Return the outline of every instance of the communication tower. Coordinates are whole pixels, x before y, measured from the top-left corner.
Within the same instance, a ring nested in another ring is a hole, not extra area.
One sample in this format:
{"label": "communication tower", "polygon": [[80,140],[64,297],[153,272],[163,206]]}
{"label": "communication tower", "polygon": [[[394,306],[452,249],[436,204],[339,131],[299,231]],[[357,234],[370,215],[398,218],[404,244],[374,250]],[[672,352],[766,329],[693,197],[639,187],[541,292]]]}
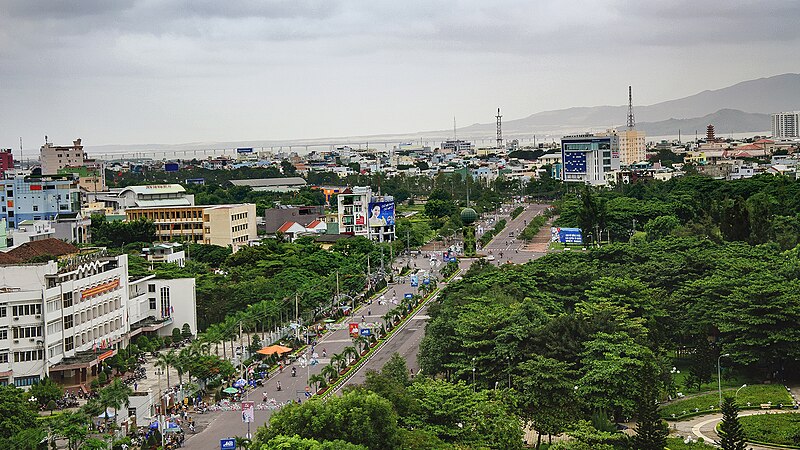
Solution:
{"label": "communication tower", "polygon": [[497,149],[502,148],[502,116],[500,113],[500,108],[498,108],[496,117],[497,129],[497,138],[496,136],[497,144]]}

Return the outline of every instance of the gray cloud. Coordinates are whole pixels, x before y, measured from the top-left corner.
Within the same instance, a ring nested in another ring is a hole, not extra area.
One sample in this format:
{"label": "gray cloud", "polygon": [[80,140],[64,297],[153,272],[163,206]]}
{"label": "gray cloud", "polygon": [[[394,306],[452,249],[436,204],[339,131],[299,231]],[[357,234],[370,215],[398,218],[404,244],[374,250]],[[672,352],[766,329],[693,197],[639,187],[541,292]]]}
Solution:
{"label": "gray cloud", "polygon": [[[447,127],[454,113],[464,116],[464,123],[486,120],[484,112],[508,104],[508,114],[526,115],[542,109],[602,103],[623,103],[617,91],[629,83],[639,84],[642,101],[662,100],[755,77],[800,69],[786,54],[795,54],[800,37],[791,31],[800,20],[800,2],[792,0],[750,1],[495,0],[491,2],[468,0],[345,1],[341,0],[194,0],[55,1],[0,0],[0,101],[15,113],[1,112],[0,148],[20,134],[40,135],[43,128],[63,130],[67,140],[81,128],[88,140],[119,142],[320,136]],[[63,105],[81,105],[79,114]],[[691,66],[693,76],[688,81],[683,73]]]}

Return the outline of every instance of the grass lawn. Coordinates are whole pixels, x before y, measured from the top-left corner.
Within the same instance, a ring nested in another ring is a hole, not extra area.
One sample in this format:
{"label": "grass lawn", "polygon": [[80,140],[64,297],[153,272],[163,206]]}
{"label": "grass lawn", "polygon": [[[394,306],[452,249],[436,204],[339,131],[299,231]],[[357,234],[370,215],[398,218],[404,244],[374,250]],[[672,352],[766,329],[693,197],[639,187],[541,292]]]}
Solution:
{"label": "grass lawn", "polygon": [[[771,385],[759,385],[747,386],[740,391],[737,397],[737,403],[740,408],[748,408],[748,403],[750,403],[750,407],[758,407],[759,404],[771,402],[774,406],[780,403],[787,405],[791,403],[791,399],[784,386],[776,384]],[[702,411],[711,411],[711,405],[718,412],[719,397],[717,392],[711,392],[696,397],[680,400],[664,406],[660,409],[661,417],[666,418],[680,417],[685,414],[689,414],[698,409]],[[726,389],[723,394],[732,395],[736,389]]]}
{"label": "grass lawn", "polygon": [[[695,394],[695,393],[712,391],[717,389],[718,387],[715,374],[713,382],[702,384],[699,390],[695,387],[690,388],[686,387],[685,382],[686,377],[688,374],[688,370],[681,369],[680,373],[673,374],[673,380],[677,390],[685,395]],[[722,389],[731,388],[738,388],[749,381],[739,377],[735,377],[731,379],[722,379]]]}
{"label": "grass lawn", "polygon": [[665,447],[669,450],[695,450],[714,449],[715,447],[709,445],[701,442],[686,444],[684,443],[683,439],[675,438],[668,438],[667,447]]}
{"label": "grass lawn", "polygon": [[748,438],[754,440],[767,443],[796,446],[800,446],[800,413],[784,413],[782,414],[761,414],[750,416],[740,417],[739,420]]}

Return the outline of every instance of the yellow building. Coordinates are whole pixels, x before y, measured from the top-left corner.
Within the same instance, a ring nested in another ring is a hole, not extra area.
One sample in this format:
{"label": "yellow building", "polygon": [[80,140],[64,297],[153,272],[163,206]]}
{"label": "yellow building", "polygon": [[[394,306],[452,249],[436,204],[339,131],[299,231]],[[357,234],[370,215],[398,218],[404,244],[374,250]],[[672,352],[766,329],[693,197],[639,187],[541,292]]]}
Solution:
{"label": "yellow building", "polygon": [[627,128],[622,130],[617,130],[615,134],[619,135],[620,163],[623,165],[629,165],[646,160],[646,153],[645,132]]}
{"label": "yellow building", "polygon": [[159,241],[184,241],[223,246],[231,246],[235,250],[251,241],[257,239],[256,220],[256,209],[254,204],[234,204],[231,205],[181,206],[138,208],[130,208],[126,210],[127,220],[131,221],[143,218],[153,222],[156,228],[156,236]]}

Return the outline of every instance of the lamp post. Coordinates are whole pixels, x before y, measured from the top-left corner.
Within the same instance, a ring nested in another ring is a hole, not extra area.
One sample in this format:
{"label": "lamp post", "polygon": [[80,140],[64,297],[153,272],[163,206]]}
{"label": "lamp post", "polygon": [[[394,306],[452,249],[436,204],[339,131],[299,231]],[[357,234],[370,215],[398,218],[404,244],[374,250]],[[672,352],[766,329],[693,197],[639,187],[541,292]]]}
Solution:
{"label": "lamp post", "polygon": [[473,357],[472,360],[472,378],[473,390],[476,391],[475,383],[476,371],[475,362],[476,364],[476,358]]}
{"label": "lamp post", "polygon": [[507,359],[508,373],[508,389],[512,388],[511,387],[511,371],[510,360],[510,356],[507,356],[506,359]]}
{"label": "lamp post", "polygon": [[740,390],[748,386],[746,385],[748,384],[743,384],[740,388],[739,387],[735,393],[734,399],[735,398],[737,397]]}
{"label": "lamp post", "polygon": [[164,421],[165,413],[165,404],[163,400],[163,396],[161,386],[161,376],[163,371],[159,367],[154,371],[158,378],[158,385],[159,407],[159,414],[158,421],[161,428],[161,446],[164,447],[165,445],[165,437],[166,425]]}
{"label": "lamp post", "polygon": [[718,358],[718,382],[719,402],[719,406],[721,406],[722,402],[721,380],[721,369],[720,364],[722,356],[723,357],[728,357],[731,355],[728,353],[724,354],[721,354]]}

